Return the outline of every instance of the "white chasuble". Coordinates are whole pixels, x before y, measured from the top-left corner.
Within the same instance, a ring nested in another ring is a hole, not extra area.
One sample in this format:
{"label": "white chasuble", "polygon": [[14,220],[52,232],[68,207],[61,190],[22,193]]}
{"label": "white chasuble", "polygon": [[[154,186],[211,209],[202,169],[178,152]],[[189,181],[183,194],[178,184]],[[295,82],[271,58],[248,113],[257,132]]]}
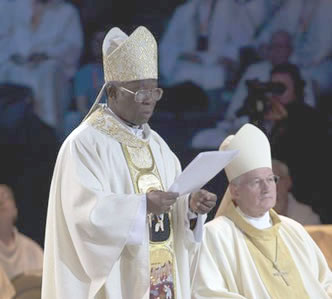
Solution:
{"label": "white chasuble", "polygon": [[198,264],[196,273],[192,283],[193,287],[192,299],[211,298],[241,298],[260,299],[309,298],[332,298],[332,274],[322,253],[308,234],[300,224],[286,217],[279,216],[271,210],[270,214],[274,226],[263,230],[259,230],[250,225],[236,210],[232,202],[227,207],[225,215],[216,218],[205,225],[203,241],[198,257]]}
{"label": "white chasuble", "polygon": [[[181,171],[180,163],[163,139],[147,125],[143,125],[144,138],[137,138],[124,124],[111,114],[105,105],[100,105],[85,122],[72,132],[61,147],[56,163],[51,186],[48,210],[45,241],[42,299],[78,298],[83,299],[146,299],[150,298],[150,273],[162,282],[161,296],[173,296],[176,290],[176,299],[190,299],[191,275],[190,271],[193,255],[198,246],[194,233],[190,230],[188,216],[188,196],[179,197],[169,214],[160,215],[156,218],[143,216],[143,229],[138,243],[133,244],[130,239],[132,230],[139,225],[139,217],[144,197],[143,193],[150,188],[167,190]],[[150,255],[150,229],[154,231],[153,238],[157,236],[155,248],[162,249],[161,255]]]}

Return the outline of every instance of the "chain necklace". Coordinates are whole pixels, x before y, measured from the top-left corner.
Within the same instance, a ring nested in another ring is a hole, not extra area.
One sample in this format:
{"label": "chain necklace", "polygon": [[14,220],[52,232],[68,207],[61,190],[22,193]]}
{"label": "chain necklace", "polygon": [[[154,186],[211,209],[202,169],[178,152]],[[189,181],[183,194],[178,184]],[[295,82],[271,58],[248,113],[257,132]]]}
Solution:
{"label": "chain necklace", "polygon": [[273,273],[273,276],[280,276],[287,286],[289,286],[289,284],[286,278],[284,277],[289,273],[279,269],[277,262],[278,262],[278,236],[276,236],[276,241],[275,254],[275,258],[274,260],[267,256],[262,249],[260,245],[255,243],[251,238],[249,238],[250,240],[254,245],[261,253],[264,257],[272,263],[273,267],[277,272]]}

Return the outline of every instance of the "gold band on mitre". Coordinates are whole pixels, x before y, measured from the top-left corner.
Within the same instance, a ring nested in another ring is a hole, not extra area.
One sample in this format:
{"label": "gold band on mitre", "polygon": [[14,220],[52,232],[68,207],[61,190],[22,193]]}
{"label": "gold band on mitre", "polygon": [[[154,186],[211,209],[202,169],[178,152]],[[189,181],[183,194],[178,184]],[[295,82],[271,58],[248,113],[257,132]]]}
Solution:
{"label": "gold band on mitre", "polygon": [[[149,79],[158,79],[157,42],[149,30],[143,26],[139,26],[129,37],[126,38],[124,32],[122,36],[119,28],[113,28],[109,33],[112,31],[117,31],[119,43],[115,49],[110,51],[104,51],[104,44],[103,47],[103,61],[105,82],[116,81],[124,82],[129,81]],[[104,43],[108,40],[106,35]]]}
{"label": "gold band on mitre", "polygon": [[[272,164],[270,144],[266,135],[257,127],[251,124],[246,124],[234,135],[228,136],[222,143],[218,149],[222,151],[227,150],[239,150],[238,154],[225,168],[225,172],[229,182],[243,174],[255,169],[267,167],[272,169]],[[231,200],[231,196],[228,187],[227,189],[216,214],[215,217],[217,217],[224,214],[226,208]]]}

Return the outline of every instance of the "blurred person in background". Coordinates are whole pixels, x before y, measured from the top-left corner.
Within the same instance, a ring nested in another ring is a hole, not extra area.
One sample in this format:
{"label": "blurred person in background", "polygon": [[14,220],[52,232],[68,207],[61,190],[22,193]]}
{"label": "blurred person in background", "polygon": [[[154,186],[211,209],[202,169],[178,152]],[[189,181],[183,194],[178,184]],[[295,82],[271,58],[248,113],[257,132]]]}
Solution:
{"label": "blurred person in background", "polygon": [[0,265],[4,270],[9,278],[10,280],[17,275],[29,271],[42,271],[43,261],[43,249],[34,241],[32,239],[21,233],[16,229],[15,224],[18,216],[18,212],[13,191],[8,185],[0,184]]}
{"label": "blurred person in background", "polygon": [[61,126],[64,111],[68,105],[68,101],[70,86],[69,81],[74,74],[78,66],[83,42],[82,31],[79,15],[77,9],[72,5],[62,0],[26,0],[19,3],[12,20],[14,26],[10,44],[11,54],[9,61],[7,63],[5,79],[10,82],[20,84],[24,84],[32,88],[35,95],[37,114],[46,124],[54,128]]}
{"label": "blurred person in background", "polygon": [[[277,65],[289,62],[290,57],[293,49],[291,36],[287,31],[280,30],[272,34],[271,39],[267,47],[264,60],[250,65],[242,76],[239,82],[235,88],[226,112],[220,112],[220,114],[225,114],[225,118],[218,122],[216,128],[208,128],[197,132],[193,137],[191,142],[193,148],[202,149],[216,149],[224,138],[236,131],[245,123],[249,121],[249,115],[247,114],[238,115],[238,111],[242,108],[248,96],[248,86],[247,84],[249,80],[257,80],[260,82],[268,82],[270,79],[270,73],[273,67]],[[304,100],[310,106],[314,107],[316,103],[313,88],[312,80],[307,78],[305,87]]]}
{"label": "blurred person in background", "polygon": [[[0,84],[0,166],[0,182],[5,182],[10,184],[15,190],[17,205],[20,211],[24,211],[20,216],[17,222],[17,226],[25,233],[42,245],[44,236],[44,224],[46,215],[47,201],[49,190],[49,186],[57,152],[59,147],[57,137],[53,129],[40,120],[38,116],[34,113],[34,96],[31,88],[16,84]],[[38,213],[38,217],[34,216]]]}
{"label": "blurred person in background", "polygon": [[292,35],[294,49],[290,61],[298,65],[305,73],[305,75],[313,79],[317,85],[319,94],[332,93],[332,36],[330,30],[332,19],[332,1],[328,0],[319,0],[315,1],[305,0],[290,0],[286,1],[279,1],[281,6],[277,13],[272,17],[268,25],[262,30],[261,34],[257,39],[257,43],[265,43],[274,31],[282,29],[287,31]]}
{"label": "blurred person in background", "polygon": [[[276,65],[288,63],[293,51],[293,47],[292,36],[287,31],[279,30],[273,33],[267,47],[264,59],[257,63],[250,65],[241,78],[239,83],[235,89],[225,116],[227,120],[237,117],[236,113],[240,109],[248,95],[248,91],[246,81],[249,80],[257,79],[262,82],[266,82],[270,80],[270,72]],[[304,102],[315,108],[316,103],[312,80],[304,76],[306,78],[306,82],[304,96]],[[303,72],[301,70],[301,74],[303,77]],[[239,128],[235,128],[236,131]]]}
{"label": "blurred person in background", "polygon": [[276,94],[270,95],[266,108],[263,112],[262,126],[269,136],[272,152],[274,158],[284,162],[288,167],[293,182],[292,191],[296,199],[311,206],[318,212],[321,217],[326,213],[327,183],[328,177],[316,175],[319,173],[326,173],[329,154],[327,150],[327,145],[328,139],[326,122],[320,111],[311,107],[304,103],[304,89],[305,83],[297,66],[293,64],[286,63],[274,67],[271,72],[271,82],[284,84],[285,90],[280,94]]}
{"label": "blurred person in background", "polygon": [[273,173],[279,177],[279,180],[277,186],[277,193],[276,206],[275,204],[274,209],[279,215],[283,215],[293,219],[303,225],[317,225],[321,224],[319,215],[314,212],[310,206],[300,202],[294,196],[291,191],[292,187],[292,179],[289,173],[287,165],[279,160],[273,159],[272,164]]}
{"label": "blurred person in background", "polygon": [[73,78],[73,97],[75,110],[68,111],[65,117],[64,132],[64,137],[66,137],[73,129],[77,127],[84,117],[87,114],[104,82],[104,75],[102,61],[102,43],[105,35],[105,31],[97,31],[92,34],[92,38],[89,40],[88,55],[89,53],[87,62],[80,67]]}
{"label": "blurred person in background", "polygon": [[[214,108],[214,102],[220,101],[221,92],[236,70],[239,63],[239,49],[252,43],[256,31],[266,15],[267,5],[265,0],[242,1],[230,0],[193,0],[185,3],[176,8],[161,39],[160,46],[160,62],[161,84],[166,87],[175,87],[186,82],[190,82],[202,89],[208,96],[211,104]],[[196,91],[175,101],[186,101],[186,106],[190,107],[195,99]]]}

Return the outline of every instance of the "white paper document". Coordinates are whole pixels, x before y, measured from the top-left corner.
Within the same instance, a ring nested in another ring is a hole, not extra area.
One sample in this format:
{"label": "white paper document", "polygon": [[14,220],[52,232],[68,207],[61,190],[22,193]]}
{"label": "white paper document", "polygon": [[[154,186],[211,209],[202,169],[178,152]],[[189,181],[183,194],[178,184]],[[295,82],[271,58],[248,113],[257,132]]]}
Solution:
{"label": "white paper document", "polygon": [[186,194],[197,191],[202,188],[205,184],[218,174],[237,154],[239,150],[234,150],[230,151],[212,151],[202,152],[195,157],[192,161],[183,171],[176,179],[169,189],[168,192],[178,192],[180,196]]}

